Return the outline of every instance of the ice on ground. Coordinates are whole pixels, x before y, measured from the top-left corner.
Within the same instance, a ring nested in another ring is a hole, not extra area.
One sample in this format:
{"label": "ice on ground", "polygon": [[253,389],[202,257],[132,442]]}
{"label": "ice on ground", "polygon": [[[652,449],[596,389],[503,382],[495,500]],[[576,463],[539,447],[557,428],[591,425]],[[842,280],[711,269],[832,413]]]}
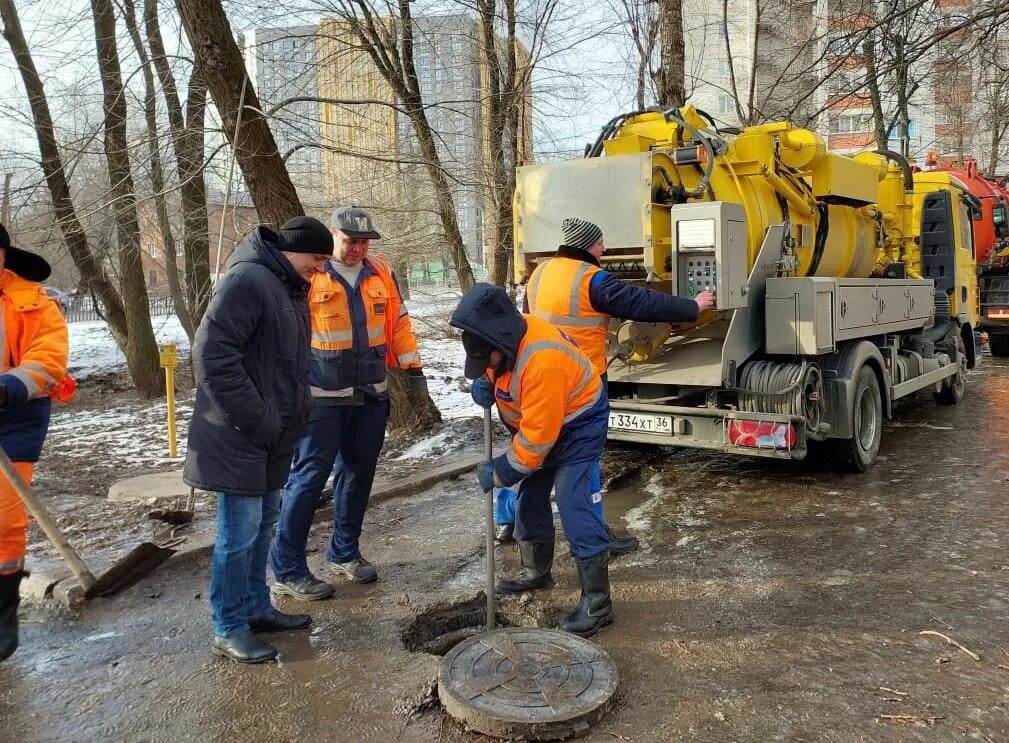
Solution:
{"label": "ice on ground", "polygon": [[[116,344],[107,325],[104,321],[69,322],[69,372],[78,382],[92,376],[117,372],[126,368],[126,359]],[[156,339],[159,344],[175,343],[182,358],[189,355],[189,341],[177,317],[173,315],[165,317],[151,318]]]}

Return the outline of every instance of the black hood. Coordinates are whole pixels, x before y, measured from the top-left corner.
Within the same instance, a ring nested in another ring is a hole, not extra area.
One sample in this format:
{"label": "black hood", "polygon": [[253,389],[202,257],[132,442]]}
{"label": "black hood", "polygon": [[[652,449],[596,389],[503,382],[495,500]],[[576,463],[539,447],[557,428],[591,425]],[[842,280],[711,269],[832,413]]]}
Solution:
{"label": "black hood", "polygon": [[562,244],[557,248],[556,257],[568,258],[583,261],[599,267],[601,266],[600,261],[593,255],[589,252],[583,249]]}
{"label": "black hood", "polygon": [[464,295],[450,319],[450,325],[463,331],[470,333],[484,341],[505,355],[504,369],[510,369],[514,364],[519,345],[526,332],[526,322],[504,290],[499,287],[484,283],[478,283]]}
{"label": "black hood", "polygon": [[264,266],[292,288],[304,291],[308,286],[308,282],[298,274],[282,252],[284,243],[281,237],[268,227],[259,226],[240,242],[231,255],[227,265],[229,269],[241,263],[253,263]]}

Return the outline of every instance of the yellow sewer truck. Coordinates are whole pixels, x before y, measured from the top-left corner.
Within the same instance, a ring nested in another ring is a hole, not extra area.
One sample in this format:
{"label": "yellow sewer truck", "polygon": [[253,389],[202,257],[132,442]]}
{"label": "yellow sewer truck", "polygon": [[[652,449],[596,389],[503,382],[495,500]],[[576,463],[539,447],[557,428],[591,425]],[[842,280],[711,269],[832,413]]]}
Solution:
{"label": "yellow sewer truck", "polygon": [[690,107],[625,114],[610,121],[582,159],[519,167],[514,201],[516,278],[521,282],[562,243],[560,224],[567,216],[588,219],[602,227],[607,248],[602,267],[637,284],[687,297],[709,288],[717,292],[717,307],[691,324],[675,325],[611,321],[609,336],[610,437],[616,440],[706,448],[742,454],[797,459],[808,457],[838,458],[857,472],[870,468],[878,454],[884,419],[891,416],[895,400],[928,389],[940,404],[959,404],[965,393],[967,372],[976,362],[974,336],[979,310],[971,221],[978,204],[958,179],[942,172],[914,172],[898,154],[882,151],[848,157],[830,153],[819,135],[781,122],[722,132],[702,112]]}

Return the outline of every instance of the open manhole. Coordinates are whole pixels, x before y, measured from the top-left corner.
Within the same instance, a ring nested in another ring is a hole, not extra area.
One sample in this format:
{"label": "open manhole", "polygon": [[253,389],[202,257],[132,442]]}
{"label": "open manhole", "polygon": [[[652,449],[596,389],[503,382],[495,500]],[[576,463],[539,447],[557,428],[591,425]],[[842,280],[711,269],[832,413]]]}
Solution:
{"label": "open manhole", "polygon": [[[438,604],[418,614],[401,635],[405,649],[415,652],[422,652],[443,656],[460,642],[484,631],[486,619],[486,596],[481,592],[474,597],[463,601]],[[495,615],[496,627],[508,627],[516,624],[498,610]]]}
{"label": "open manhole", "polygon": [[446,711],[471,730],[498,738],[532,740],[560,740],[583,735],[608,712],[613,701],[618,679],[615,664],[603,650],[588,640],[556,630],[518,626],[477,634],[458,643],[442,660],[438,685],[439,698]]}

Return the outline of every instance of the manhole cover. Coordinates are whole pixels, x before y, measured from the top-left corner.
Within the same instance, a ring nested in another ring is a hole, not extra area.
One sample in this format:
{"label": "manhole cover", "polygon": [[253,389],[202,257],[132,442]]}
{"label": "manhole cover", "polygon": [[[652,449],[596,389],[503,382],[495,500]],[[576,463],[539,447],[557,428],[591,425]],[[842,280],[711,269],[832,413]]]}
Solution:
{"label": "manhole cover", "polygon": [[605,652],[588,640],[560,631],[535,628],[505,628],[466,639],[450,651],[442,661],[439,680],[439,697],[446,710],[470,729],[490,736],[536,740],[557,740],[587,733],[590,726],[605,715],[616,690],[618,678],[615,665]]}

